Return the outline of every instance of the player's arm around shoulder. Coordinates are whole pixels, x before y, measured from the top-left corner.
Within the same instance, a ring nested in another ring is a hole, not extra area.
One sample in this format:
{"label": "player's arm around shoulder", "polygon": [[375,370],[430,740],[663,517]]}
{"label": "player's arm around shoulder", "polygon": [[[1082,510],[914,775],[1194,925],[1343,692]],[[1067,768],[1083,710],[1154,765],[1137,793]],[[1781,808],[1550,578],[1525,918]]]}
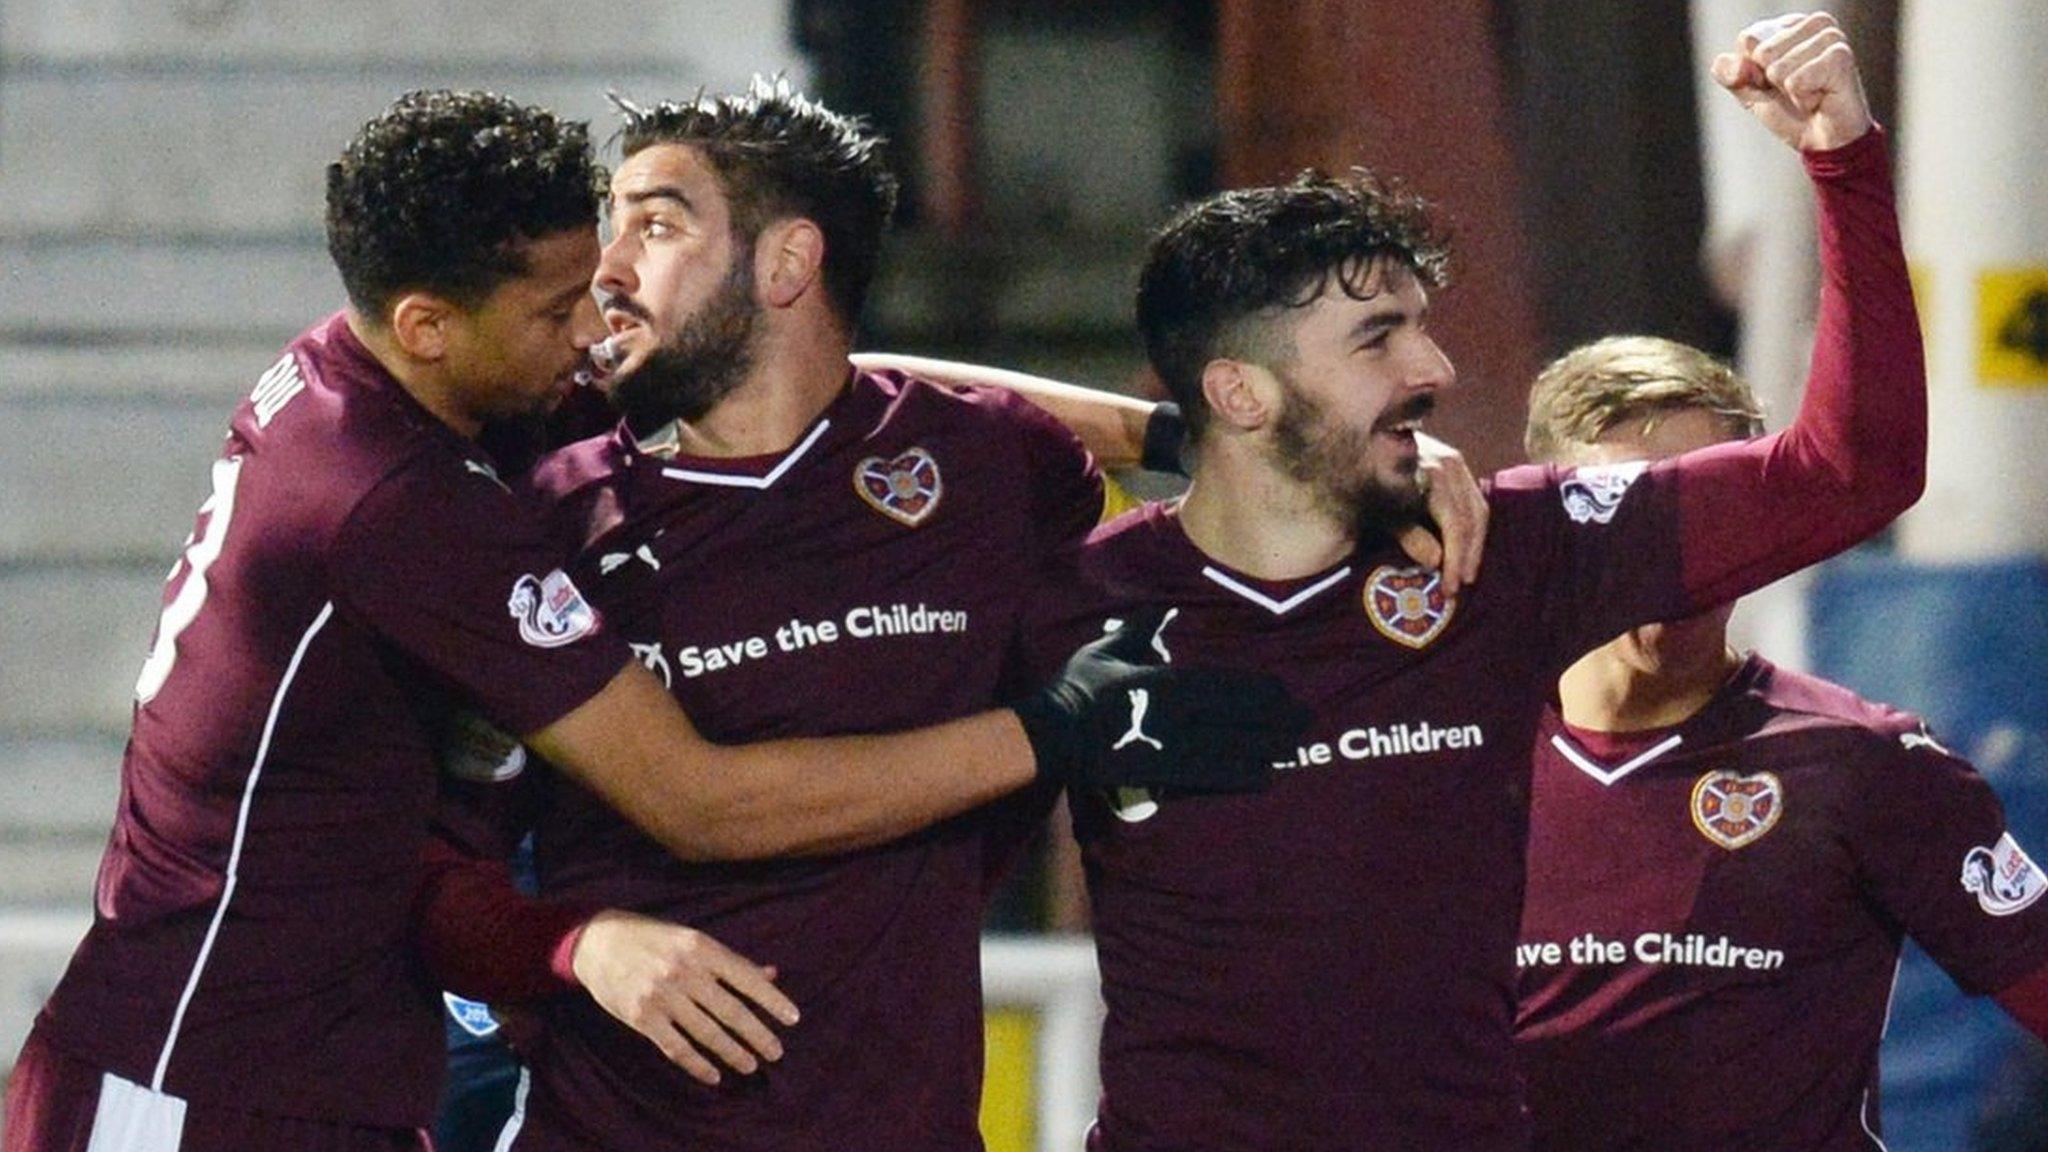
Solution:
{"label": "player's arm around shoulder", "polygon": [[630,662],[605,687],[565,715],[525,737],[526,743],[684,860],[751,859],[836,852],[892,840],[952,814],[985,803],[1031,782],[1036,774],[1031,748],[1013,716],[991,713],[897,735],[794,739],[739,746],[717,746],[703,737],[654,674]]}
{"label": "player's arm around shoulder", "polygon": [[[653,673],[631,662],[600,691],[558,720],[526,736],[528,744],[682,859],[746,859],[831,853],[888,842],[1047,778],[1093,787],[1167,787],[1199,792],[1245,791],[1267,785],[1274,757],[1297,738],[1307,720],[1276,677],[1239,671],[1155,666],[1135,620],[1126,629],[1074,654],[1053,682],[1006,708],[899,733],[790,739],[739,746],[718,746],[704,739]],[[1145,692],[1174,750],[1169,754],[1119,747],[1130,693]]]}
{"label": "player's arm around shoulder", "polygon": [[[1099,521],[1108,521],[1138,504],[1110,474],[1136,469],[1181,474],[1187,425],[1177,404],[1153,402],[1101,389],[985,365],[889,353],[861,353],[852,358],[862,369],[894,371],[951,386],[995,389],[1027,401],[1026,409],[1041,411],[1076,440],[1102,471]],[[1421,457],[1432,525],[1413,527],[1402,535],[1403,549],[1420,564],[1444,571],[1448,594],[1477,579],[1489,512],[1482,487],[1460,451],[1447,443],[1423,436]],[[1066,446],[1055,437],[1053,450],[1037,457],[1056,460]],[[1055,509],[1070,509],[1080,505],[1056,498]]]}
{"label": "player's arm around shoulder", "polygon": [[1176,407],[1107,390],[987,365],[895,353],[870,352],[853,355],[853,363],[864,370],[893,371],[946,386],[991,388],[1020,396],[1067,428],[1107,471],[1142,468],[1164,471],[1179,471],[1177,456],[1182,428]]}

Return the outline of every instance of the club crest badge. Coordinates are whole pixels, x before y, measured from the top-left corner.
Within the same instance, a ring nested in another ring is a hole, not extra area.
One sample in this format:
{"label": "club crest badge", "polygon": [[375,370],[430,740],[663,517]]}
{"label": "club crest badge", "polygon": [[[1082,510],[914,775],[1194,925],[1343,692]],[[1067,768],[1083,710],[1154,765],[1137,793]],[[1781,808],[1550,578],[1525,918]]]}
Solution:
{"label": "club crest badge", "polygon": [[1964,857],[1961,878],[1963,888],[1976,897],[1982,910],[1992,916],[2009,916],[2029,907],[2048,892],[2048,879],[2008,832],[2003,834],[1992,847],[1972,847]]}
{"label": "club crest badge", "polygon": [[1630,487],[1646,469],[1647,461],[1633,461],[1619,464],[1579,467],[1560,484],[1559,493],[1567,514],[1575,524],[1591,523],[1606,524],[1612,521]]}
{"label": "club crest badge", "polygon": [[508,613],[517,620],[521,638],[530,645],[543,648],[559,647],[573,642],[590,633],[597,625],[597,615],[568,576],[558,568],[543,578],[523,574],[515,584],[507,603]]}
{"label": "club crest badge", "polygon": [[1455,611],[1456,600],[1443,594],[1440,573],[1419,567],[1396,567],[1388,565],[1375,569],[1364,581],[1363,602],[1368,617],[1380,634],[1408,648],[1421,649],[1438,637],[1449,623]]}
{"label": "club crest badge", "polygon": [[1781,816],[1783,805],[1783,787],[1778,777],[1767,772],[1744,776],[1728,771],[1717,771],[1702,776],[1691,791],[1692,822],[1704,837],[1725,849],[1739,849],[1761,838],[1773,828]]}
{"label": "club crest badge", "polygon": [[862,460],[856,467],[853,478],[855,490],[870,506],[906,526],[915,527],[925,520],[937,506],[943,494],[943,483],[936,460],[922,447],[914,447],[891,459],[871,457]]}

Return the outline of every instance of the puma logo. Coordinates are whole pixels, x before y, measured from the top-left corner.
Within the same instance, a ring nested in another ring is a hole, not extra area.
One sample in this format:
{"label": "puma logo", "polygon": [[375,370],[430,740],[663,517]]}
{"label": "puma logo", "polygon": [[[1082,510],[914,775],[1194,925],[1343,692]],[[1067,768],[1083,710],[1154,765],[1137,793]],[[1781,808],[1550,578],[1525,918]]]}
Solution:
{"label": "puma logo", "polygon": [[1147,689],[1138,688],[1128,690],[1132,712],[1129,729],[1111,746],[1111,751],[1120,750],[1134,743],[1141,742],[1163,752],[1163,744],[1157,739],[1144,733],[1142,727],[1149,705],[1149,693]]}

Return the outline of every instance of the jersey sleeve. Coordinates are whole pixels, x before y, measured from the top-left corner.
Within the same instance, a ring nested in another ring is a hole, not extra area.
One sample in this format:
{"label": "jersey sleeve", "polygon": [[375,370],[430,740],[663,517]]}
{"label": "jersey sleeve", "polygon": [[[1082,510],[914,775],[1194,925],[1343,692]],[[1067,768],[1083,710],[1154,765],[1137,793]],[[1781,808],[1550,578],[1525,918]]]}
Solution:
{"label": "jersey sleeve", "polygon": [[1683,542],[1681,556],[1686,597],[1695,610],[1716,606],[1853,545],[1883,527],[1917,500],[1924,484],[1927,443],[1926,377],[1920,331],[1899,236],[1896,206],[1882,130],[1876,129],[1844,148],[1804,157],[1818,199],[1821,287],[1812,360],[1801,406],[1793,424],[1780,433],[1743,444],[1718,446],[1676,460]]}
{"label": "jersey sleeve", "polygon": [[578,931],[601,907],[584,902],[536,898],[518,887],[509,861],[547,799],[545,769],[524,763],[527,753],[513,745],[510,755],[519,761],[501,761],[494,772],[471,771],[483,763],[475,756],[444,757],[435,813],[423,859],[422,877],[414,906],[414,934],[422,964],[436,986],[469,998],[500,1004],[538,999],[574,987],[569,961]]}
{"label": "jersey sleeve", "polygon": [[1804,157],[1818,197],[1822,287],[1811,369],[1797,418],[1781,432],[1746,442],[1720,444],[1661,461],[1566,470],[1519,468],[1498,475],[1492,489],[1509,533],[1528,534],[1504,545],[1537,563],[1554,655],[1567,662],[1634,626],[1709,610],[1846,548],[1882,528],[1919,497],[1925,473],[1927,398],[1921,342],[1900,242],[1888,164],[1881,131],[1875,130],[1844,148]]}
{"label": "jersey sleeve", "polygon": [[1028,477],[1032,529],[1042,556],[1076,549],[1103,517],[1106,499],[1103,478],[1094,458],[1075,435],[1045,411],[1014,394],[996,389],[988,394],[990,400],[1005,410],[1013,425],[1021,450],[1024,475]]}
{"label": "jersey sleeve", "polygon": [[2044,1042],[2048,1042],[2048,964],[1995,994],[1998,1002],[2015,1020]]}
{"label": "jersey sleeve", "polygon": [[[1040,408],[1005,392],[1000,401],[1014,411],[1031,486],[1029,513],[1037,554],[1032,563],[1029,588],[1019,615],[1004,678],[1006,698],[1014,698],[1043,684],[1064,663],[1065,653],[1055,662],[1039,645],[1046,631],[1034,612],[1074,578],[1081,546],[1104,516],[1106,497],[1104,478],[1094,459],[1072,432]],[[1044,781],[997,801],[983,810],[985,897],[991,897],[1026,854],[1026,850],[1043,828],[1060,789]]]}
{"label": "jersey sleeve", "polygon": [[437,834],[429,839],[423,856],[422,881],[415,900],[414,921],[416,946],[425,971],[435,986],[466,998],[502,1004],[536,1000],[577,987],[568,965],[580,930],[601,908],[593,904],[535,897],[518,890],[508,859],[472,855],[453,841]]}
{"label": "jersey sleeve", "polygon": [[1018,395],[998,387],[975,389],[978,401],[1001,411],[1027,488],[1027,527],[1036,554],[1028,560],[1029,586],[1019,613],[1004,678],[1004,695],[1009,698],[1037,687],[1057,671],[1080,641],[1062,646],[1062,639],[1047,643],[1048,635],[1067,632],[1057,625],[1058,606],[1072,600],[1079,592],[1078,564],[1081,547],[1106,514],[1108,496],[1104,478],[1094,458],[1075,435],[1051,415]]}
{"label": "jersey sleeve", "polygon": [[381,482],[360,501],[339,530],[331,548],[330,583],[335,603],[498,726],[523,735],[546,727],[592,697],[620,671],[630,655],[560,566],[568,551],[547,537],[536,509],[504,488],[486,471],[466,470],[436,461],[403,469]]}
{"label": "jersey sleeve", "polygon": [[2048,878],[2009,831],[2001,803],[1988,783],[1971,765],[1937,745],[1922,726],[1901,730],[1856,776],[1859,785],[1849,823],[1850,848],[1867,893],[1968,992],[1981,995],[2005,992],[2048,967]]}

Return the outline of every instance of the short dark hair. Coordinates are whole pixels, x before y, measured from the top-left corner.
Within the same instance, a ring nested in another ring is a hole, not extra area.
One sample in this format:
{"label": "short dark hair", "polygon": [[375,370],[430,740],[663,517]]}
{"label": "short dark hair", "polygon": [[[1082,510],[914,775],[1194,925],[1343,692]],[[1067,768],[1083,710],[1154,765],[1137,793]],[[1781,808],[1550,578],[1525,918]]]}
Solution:
{"label": "short dark hair", "polygon": [[857,321],[878,264],[882,237],[896,206],[900,183],[883,156],[884,139],[861,117],[839,114],[793,90],[784,79],[756,77],[745,92],[642,107],[614,93],[611,98],[624,120],[619,136],[624,157],[668,143],[695,149],[708,162],[732,208],[734,231],[747,248],[774,220],[798,216],[816,223],[825,239],[824,284],[844,321]]}
{"label": "short dark hair", "polygon": [[1152,237],[1137,293],[1137,322],[1150,363],[1184,413],[1192,442],[1206,429],[1209,413],[1200,388],[1204,366],[1220,357],[1272,362],[1283,355],[1271,322],[1284,311],[1313,304],[1332,284],[1356,300],[1365,298],[1375,270],[1396,262],[1432,289],[1448,282],[1448,239],[1437,226],[1427,202],[1384,181],[1361,167],[1340,178],[1306,169],[1290,184],[1224,191],[1181,210]]}
{"label": "short dark hair", "polygon": [[366,124],[326,172],[326,226],[329,251],[353,305],[365,313],[380,315],[398,295],[415,290],[431,291],[465,307],[476,307],[504,281],[527,271],[521,242],[596,224],[607,178],[592,156],[587,125],[483,91],[422,90],[406,93],[381,115]]}

